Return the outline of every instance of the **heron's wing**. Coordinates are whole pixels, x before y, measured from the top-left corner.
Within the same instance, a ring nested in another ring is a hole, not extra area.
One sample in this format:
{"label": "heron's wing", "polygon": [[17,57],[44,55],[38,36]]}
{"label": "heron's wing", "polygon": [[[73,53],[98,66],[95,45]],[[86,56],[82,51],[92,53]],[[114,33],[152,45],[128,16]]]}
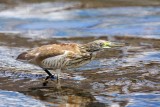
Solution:
{"label": "heron's wing", "polygon": [[51,47],[44,46],[37,48],[35,48],[34,49],[21,53],[19,56],[18,54],[17,60],[27,61],[35,59],[42,60],[49,57],[52,57],[64,54],[65,51],[55,47]]}
{"label": "heron's wing", "polygon": [[17,57],[17,60],[26,61],[31,61],[31,62],[36,60],[37,61],[39,62],[47,58],[52,57],[53,57],[65,54],[67,51],[67,56],[65,57],[69,58],[73,57],[77,57],[79,53],[77,50],[75,50],[77,47],[77,45],[73,44],[64,44],[56,45],[58,44],[54,44],[50,45],[46,45],[36,48],[33,49],[22,53]]}

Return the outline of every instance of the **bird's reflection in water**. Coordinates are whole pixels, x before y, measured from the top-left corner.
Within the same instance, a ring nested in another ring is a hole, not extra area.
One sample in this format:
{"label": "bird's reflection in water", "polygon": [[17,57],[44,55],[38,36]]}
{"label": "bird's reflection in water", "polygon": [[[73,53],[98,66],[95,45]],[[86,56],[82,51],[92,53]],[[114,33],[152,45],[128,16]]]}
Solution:
{"label": "bird's reflection in water", "polygon": [[94,97],[90,92],[86,91],[84,90],[86,89],[81,89],[73,87],[67,86],[69,87],[65,86],[61,86],[60,81],[57,83],[51,85],[53,86],[39,87],[33,87],[28,89],[30,90],[22,92],[24,93],[24,94],[33,96],[37,99],[39,99],[45,102],[46,104],[46,105],[50,106],[67,107],[65,106],[74,107],[84,107],[86,106],[91,102],[95,101]]}

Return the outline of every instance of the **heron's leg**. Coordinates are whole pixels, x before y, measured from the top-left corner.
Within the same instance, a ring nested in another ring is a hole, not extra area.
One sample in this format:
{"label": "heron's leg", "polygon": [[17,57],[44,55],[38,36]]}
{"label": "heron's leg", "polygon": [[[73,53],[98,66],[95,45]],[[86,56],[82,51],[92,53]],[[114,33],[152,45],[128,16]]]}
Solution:
{"label": "heron's leg", "polygon": [[47,69],[43,69],[48,75],[45,79],[44,83],[43,81],[43,86],[46,86],[48,82],[48,80],[50,77],[52,81],[53,80],[55,79],[54,75],[51,74]]}
{"label": "heron's leg", "polygon": [[46,80],[50,79],[48,78],[55,79],[54,75],[51,74],[47,69],[43,69],[48,75],[45,80]]}
{"label": "heron's leg", "polygon": [[60,77],[61,75],[61,69],[57,69],[56,72],[57,79],[56,77],[57,81],[56,88],[59,89],[61,89]]}
{"label": "heron's leg", "polygon": [[57,81],[56,88],[59,89],[61,89],[61,83],[60,79],[58,80]]}
{"label": "heron's leg", "polygon": [[59,81],[61,73],[61,69],[57,69],[56,71],[57,79],[57,83]]}

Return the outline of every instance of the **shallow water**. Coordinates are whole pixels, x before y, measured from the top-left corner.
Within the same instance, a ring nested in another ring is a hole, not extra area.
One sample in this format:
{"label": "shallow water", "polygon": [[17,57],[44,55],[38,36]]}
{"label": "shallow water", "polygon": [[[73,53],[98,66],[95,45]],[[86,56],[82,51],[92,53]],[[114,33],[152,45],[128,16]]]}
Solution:
{"label": "shallow water", "polygon": [[1,104],[0,106],[3,107],[12,107],[10,106],[14,107],[12,106],[21,107],[30,107],[28,106],[36,107],[41,107],[39,106],[44,107],[46,106],[41,102],[42,101],[36,100],[28,96],[26,96],[22,94],[17,92],[9,91],[0,90],[0,104]]}
{"label": "shallow water", "polygon": [[[150,1],[143,0],[143,2],[135,2],[128,0],[115,1],[111,0],[110,2],[94,0],[93,2],[80,0],[56,1],[55,2],[39,0],[38,2],[33,0],[25,1],[13,1],[7,1],[5,2],[1,1],[0,8],[0,82],[0,98],[4,99],[0,106],[8,106],[15,105],[19,102],[23,102],[16,106],[28,106],[32,104],[36,106],[54,106],[58,107],[63,106],[89,107],[96,106],[101,107],[105,106],[118,107],[134,107],[145,106],[158,107],[160,104],[160,70],[159,72],[160,64],[160,3],[158,0]],[[98,53],[97,58],[90,63],[80,68],[63,71],[61,82],[51,81],[47,87],[43,87],[42,84],[46,74],[38,67],[28,64],[20,62],[15,60],[18,54],[31,48],[47,44],[56,43],[64,43],[68,42],[85,43],[98,39],[104,39],[112,41],[124,42],[129,45],[123,47],[104,50]]]}
{"label": "shallow water", "polygon": [[[160,16],[160,12],[159,14],[160,8],[158,7],[125,7],[103,8],[93,9],[95,8],[87,9],[77,9],[60,11],[56,11],[52,10],[54,4],[50,3],[50,5],[47,3],[42,4],[28,5],[20,6],[12,9],[8,9],[0,12],[0,17],[1,29],[0,27],[1,32],[12,32],[26,34],[24,35],[28,38],[35,38],[39,39],[41,38],[68,37],[76,36],[80,37],[85,36],[83,37],[94,36],[98,36],[110,35],[108,36],[120,35],[125,36],[132,35],[140,37],[144,37],[159,38],[159,34],[160,34],[159,30],[160,22],[159,23]],[[42,10],[37,10],[40,6]],[[53,11],[48,11],[51,10]],[[16,11],[16,16],[15,14]]]}

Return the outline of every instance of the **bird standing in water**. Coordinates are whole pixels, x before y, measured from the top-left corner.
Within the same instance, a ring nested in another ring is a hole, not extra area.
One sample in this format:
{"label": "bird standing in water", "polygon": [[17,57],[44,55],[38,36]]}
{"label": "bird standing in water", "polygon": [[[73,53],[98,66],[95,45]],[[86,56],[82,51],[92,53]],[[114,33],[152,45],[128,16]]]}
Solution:
{"label": "bird standing in water", "polygon": [[64,44],[56,44],[46,45],[39,47],[33,49],[22,53],[17,57],[17,60],[23,61],[27,61],[29,63],[40,66],[48,75],[46,78],[44,83],[42,84],[45,85],[49,82],[46,80],[50,79],[48,78],[55,79],[55,76],[48,70],[55,70],[57,73],[57,79],[59,79],[59,75],[62,69],[64,69],[75,68],[80,67],[88,63],[94,59],[96,55],[96,52],[106,48],[116,47],[118,46],[122,46],[125,44],[121,43],[117,43],[111,42],[104,40],[95,40],[95,41],[87,43],[87,44],[66,43]]}

